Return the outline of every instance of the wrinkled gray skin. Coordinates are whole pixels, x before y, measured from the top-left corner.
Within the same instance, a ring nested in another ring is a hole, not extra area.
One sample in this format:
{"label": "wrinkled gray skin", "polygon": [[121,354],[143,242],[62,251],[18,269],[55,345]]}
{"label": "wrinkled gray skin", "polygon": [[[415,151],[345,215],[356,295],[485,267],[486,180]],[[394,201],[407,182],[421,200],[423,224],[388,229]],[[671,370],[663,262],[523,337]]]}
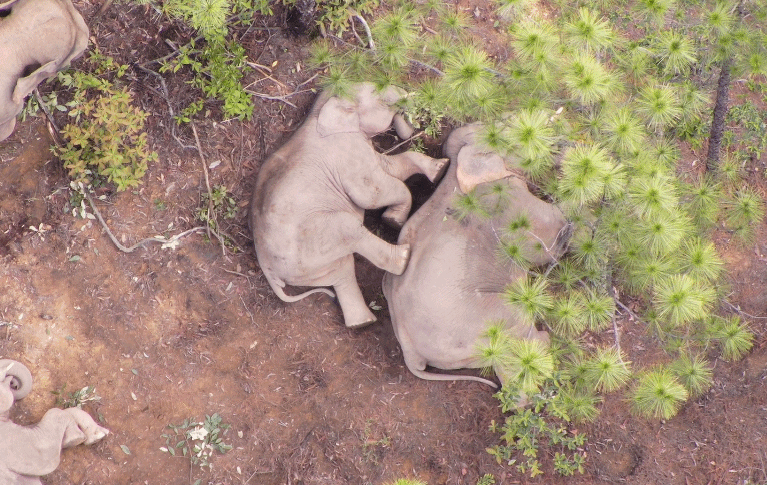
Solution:
{"label": "wrinkled gray skin", "polygon": [[272,289],[283,301],[292,302],[319,291],[334,296],[330,290],[323,288],[311,290],[297,296],[287,296],[284,291],[285,285],[306,286],[333,286],[347,327],[358,327],[374,322],[376,318],[365,303],[356,280],[353,253],[360,254],[385,271],[397,274],[403,273],[408,261],[410,248],[408,244],[392,245],[373,234],[363,226],[364,210],[386,207],[383,218],[397,227],[403,224],[411,209],[411,195],[402,181],[416,173],[424,173],[432,182],[441,176],[447,164],[445,159],[435,159],[413,151],[391,156],[374,151],[370,138],[394,125],[401,138],[412,136],[412,129],[396,111],[395,103],[407,93],[393,86],[382,92],[376,92],[372,84],[363,83],[356,86],[350,99],[331,96],[326,92],[320,94],[304,122],[287,142],[266,160],[259,173],[250,208],[250,223],[259,264]]}
{"label": "wrinkled gray skin", "polygon": [[12,484],[16,485],[41,484],[39,477],[50,473],[56,469],[60,461],[61,449],[83,444],[89,445],[99,440],[108,434],[108,430],[99,426],[88,414],[79,408],[57,409],[49,409],[38,424],[31,426],[19,426],[9,420],[9,411],[15,401],[24,398],[32,388],[32,376],[28,369],[22,364],[16,361],[0,358],[0,485]]}
{"label": "wrinkled gray skin", "polygon": [[37,85],[45,79],[55,75],[57,71],[69,65],[70,61],[80,55],[87,46],[89,31],[82,17],[74,8],[70,0],[13,0],[8,2],[0,2],[0,141],[6,139],[13,131],[18,113],[22,110],[24,98],[34,90]]}
{"label": "wrinkled gray skin", "polygon": [[[564,252],[571,230],[561,211],[530,193],[525,182],[506,167],[513,168],[513,160],[504,160],[496,154],[485,152],[475,141],[480,125],[474,124],[453,130],[442,149],[451,162],[446,174],[433,196],[404,224],[398,243],[411,245],[411,259],[405,272],[399,276],[388,274],[384,276],[383,287],[395,333],[410,371],[420,378],[434,380],[474,380],[496,387],[493,382],[474,376],[449,375],[424,371],[427,365],[440,369],[481,368],[477,356],[478,345],[486,343],[484,335],[490,322],[503,321],[510,335],[519,338],[548,340],[548,333],[535,330],[533,323],[501,300],[501,294],[512,281],[525,276],[525,270],[499,255],[499,239],[508,223],[525,213],[531,224],[523,253],[531,263],[538,265],[555,261]],[[472,190],[477,194],[487,194],[480,199],[492,215],[488,219],[472,214],[460,221],[454,208],[456,199]],[[505,187],[507,198],[500,203],[489,187],[499,183]]]}

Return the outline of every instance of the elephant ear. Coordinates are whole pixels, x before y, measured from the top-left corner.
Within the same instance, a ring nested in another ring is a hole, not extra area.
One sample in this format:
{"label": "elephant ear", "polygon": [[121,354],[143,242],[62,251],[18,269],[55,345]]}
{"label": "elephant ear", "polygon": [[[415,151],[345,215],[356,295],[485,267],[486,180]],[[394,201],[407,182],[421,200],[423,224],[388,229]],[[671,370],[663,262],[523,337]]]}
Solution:
{"label": "elephant ear", "polygon": [[334,96],[330,98],[321,108],[318,116],[317,129],[320,136],[325,137],[333,134],[346,133],[355,133],[360,131],[360,122],[358,105],[355,101]]}
{"label": "elephant ear", "polygon": [[462,147],[458,153],[456,163],[457,164],[456,173],[460,190],[466,195],[478,185],[484,183],[499,180],[513,175],[513,172],[507,168],[504,160],[501,156],[494,152],[479,148],[476,144],[469,144]]}
{"label": "elephant ear", "polygon": [[12,99],[13,103],[18,105],[22,103],[23,99],[28,95],[33,92],[39,83],[48,78],[56,74],[58,70],[58,65],[57,61],[51,61],[40,67],[25,77],[19,78],[12,95]]}

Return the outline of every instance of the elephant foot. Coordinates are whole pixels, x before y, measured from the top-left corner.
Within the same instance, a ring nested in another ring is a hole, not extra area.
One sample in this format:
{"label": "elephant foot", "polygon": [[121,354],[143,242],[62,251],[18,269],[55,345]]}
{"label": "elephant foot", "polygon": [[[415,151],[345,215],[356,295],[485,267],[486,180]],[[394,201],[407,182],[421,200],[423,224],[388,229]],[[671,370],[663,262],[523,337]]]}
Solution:
{"label": "elephant foot", "polygon": [[395,208],[395,206],[391,206],[383,213],[382,217],[385,222],[391,226],[397,228],[401,228],[406,221],[409,214],[409,207],[406,208],[407,210],[400,208]]}
{"label": "elephant foot", "polygon": [[395,250],[395,257],[392,262],[394,266],[386,270],[395,275],[399,275],[403,274],[408,264],[410,258],[411,248],[410,243],[407,243],[394,246]]}
{"label": "elephant foot", "polygon": [[363,328],[377,322],[377,318],[368,310],[368,316],[364,316],[358,319],[352,320],[345,319],[345,324],[347,328],[356,329]]}
{"label": "elephant foot", "polygon": [[445,173],[449,165],[449,159],[445,158],[439,159],[433,159],[431,163],[429,164],[425,174],[430,181],[435,184],[441,180]]}
{"label": "elephant foot", "polygon": [[86,431],[86,439],[84,442],[85,445],[90,445],[104,438],[109,434],[109,430],[100,426],[96,425],[95,429],[90,429]]}

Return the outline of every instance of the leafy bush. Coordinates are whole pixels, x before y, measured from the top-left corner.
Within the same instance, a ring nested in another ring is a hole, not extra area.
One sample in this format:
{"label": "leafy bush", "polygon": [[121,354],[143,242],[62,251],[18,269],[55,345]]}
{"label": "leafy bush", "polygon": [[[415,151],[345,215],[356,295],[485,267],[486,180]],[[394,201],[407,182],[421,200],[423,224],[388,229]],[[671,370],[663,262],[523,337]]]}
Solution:
{"label": "leafy bush", "polygon": [[103,56],[96,50],[88,57],[94,72],[77,71],[60,73],[58,78],[61,84],[74,90],[73,99],[65,105],[69,108],[68,116],[74,119],[61,130],[67,145],[53,149],[75,181],[91,183],[103,178],[114,184],[119,192],[138,185],[146,172],[149,163],[157,159],[157,154],[149,150],[144,125],[149,114],[133,105],[133,95],[126,87],[116,85],[107,78],[110,74],[118,83],[128,66],[116,64],[113,59]]}

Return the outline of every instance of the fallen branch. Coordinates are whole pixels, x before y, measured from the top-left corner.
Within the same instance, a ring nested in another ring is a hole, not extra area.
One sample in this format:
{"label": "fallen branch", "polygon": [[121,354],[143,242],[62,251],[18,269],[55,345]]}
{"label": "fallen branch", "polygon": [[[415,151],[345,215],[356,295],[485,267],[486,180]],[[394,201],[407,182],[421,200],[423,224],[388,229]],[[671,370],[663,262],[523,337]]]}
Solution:
{"label": "fallen branch", "polygon": [[95,214],[97,219],[104,229],[109,237],[119,250],[123,252],[130,253],[139,247],[141,247],[151,242],[161,243],[163,249],[168,248],[175,249],[180,239],[190,234],[201,231],[205,227],[198,226],[168,238],[161,236],[155,236],[147,238],[129,247],[125,246],[118,241],[107,225],[87,190],[84,190],[83,192]]}

